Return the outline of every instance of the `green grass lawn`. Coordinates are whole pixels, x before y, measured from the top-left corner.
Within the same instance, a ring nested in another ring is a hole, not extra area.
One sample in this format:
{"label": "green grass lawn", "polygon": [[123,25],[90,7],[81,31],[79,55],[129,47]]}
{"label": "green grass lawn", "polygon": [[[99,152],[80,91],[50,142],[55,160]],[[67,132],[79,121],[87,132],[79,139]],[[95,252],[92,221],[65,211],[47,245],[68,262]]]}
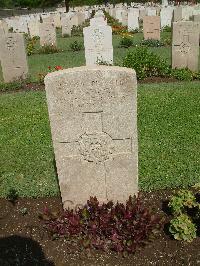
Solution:
{"label": "green grass lawn", "polygon": [[[184,82],[186,83],[162,84],[149,84],[139,85],[138,90],[138,120],[139,142],[139,179],[140,189],[145,190],[152,190],[170,187],[175,187],[188,186],[200,182],[200,151],[199,147],[200,139],[200,125],[199,121],[200,117],[200,82]],[[45,92],[30,92],[3,94],[0,95],[0,146],[1,153],[0,162],[0,196],[4,198],[9,188],[16,188],[20,196],[29,196],[33,197],[54,195],[58,194],[58,188],[54,162],[54,158],[46,103]]]}

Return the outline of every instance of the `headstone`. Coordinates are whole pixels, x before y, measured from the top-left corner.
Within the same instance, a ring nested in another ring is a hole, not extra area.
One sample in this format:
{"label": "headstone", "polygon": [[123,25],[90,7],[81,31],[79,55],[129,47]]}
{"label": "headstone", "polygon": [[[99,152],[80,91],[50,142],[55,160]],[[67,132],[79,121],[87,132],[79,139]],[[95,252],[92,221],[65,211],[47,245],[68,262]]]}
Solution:
{"label": "headstone", "polygon": [[9,29],[7,24],[4,20],[0,20],[0,39],[2,35],[8,34]]}
{"label": "headstone", "polygon": [[182,15],[183,11],[183,9],[180,5],[178,8],[177,6],[174,10],[173,15],[173,22],[181,21],[183,18],[183,13]]}
{"label": "headstone", "polygon": [[154,9],[148,8],[147,11],[147,16],[156,16],[157,14],[156,9]]}
{"label": "headstone", "polygon": [[78,25],[82,25],[85,21],[85,14],[82,12],[78,12],[77,17],[78,15]]}
{"label": "headstone", "polygon": [[40,45],[43,46],[55,46],[57,45],[56,36],[56,30],[54,24],[50,22],[42,22],[44,23],[39,23],[40,42]]}
{"label": "headstone", "polygon": [[1,46],[0,53],[1,65],[2,69],[4,82],[12,82],[20,79],[24,79],[26,78],[28,73],[28,69],[24,39],[23,34],[17,33],[8,33],[8,34],[1,37],[0,40],[0,48]]}
{"label": "headstone", "polygon": [[123,9],[119,8],[116,8],[116,18],[121,24],[122,22],[122,15]]}
{"label": "headstone", "polygon": [[40,35],[39,32],[39,23],[37,19],[32,19],[34,20],[30,20],[28,23],[29,35],[30,33],[31,38],[36,37],[34,36],[38,36]]}
{"label": "headstone", "polygon": [[168,5],[168,0],[162,0],[162,5],[163,7],[167,7]]}
{"label": "headstone", "polygon": [[54,16],[54,23],[56,28],[61,28],[61,18],[60,13],[55,13]]}
{"label": "headstone", "polygon": [[143,19],[143,27],[144,39],[146,40],[151,39],[156,40],[160,40],[160,17],[158,16],[145,16]]}
{"label": "headstone", "polygon": [[174,22],[173,25],[172,51],[172,68],[187,68],[193,71],[198,71],[199,48],[199,29],[195,23],[191,21],[183,21],[179,22]]}
{"label": "headstone", "polygon": [[189,21],[190,19],[191,17],[192,19],[193,13],[193,7],[189,6],[185,6],[184,8],[183,6],[182,12],[182,16],[183,20]]}
{"label": "headstone", "polygon": [[71,36],[71,31],[73,26],[71,22],[72,15],[71,15],[68,13],[64,13],[61,17],[62,32],[62,36],[68,35]]}
{"label": "headstone", "polygon": [[193,21],[196,22],[200,22],[200,14],[198,15],[193,15]]}
{"label": "headstone", "polygon": [[123,26],[127,26],[128,24],[128,14],[127,10],[123,10],[122,13],[122,24]]}
{"label": "headstone", "polygon": [[163,7],[161,10],[160,14],[161,24],[161,28],[166,27],[164,26],[168,26],[171,27],[173,15],[173,7],[169,6],[167,7]]}
{"label": "headstone", "polygon": [[64,208],[74,208],[85,203],[92,196],[96,196],[101,203],[111,200],[125,203],[129,196],[138,193],[138,155],[137,132],[137,84],[135,71],[131,69],[117,67],[97,66],[92,68],[86,67],[73,68],[48,74],[45,78],[45,84],[52,136],[61,195]]}
{"label": "headstone", "polygon": [[107,23],[104,19],[104,17],[98,17],[90,20],[90,26],[83,29],[84,39],[85,55],[86,61],[86,65],[94,65],[98,63],[99,62],[103,62],[109,64],[113,64],[113,56],[112,35],[112,29],[111,27],[107,25]]}
{"label": "headstone", "polygon": [[144,9],[140,9],[139,12],[139,20],[143,20],[144,16],[146,16],[146,10]]}
{"label": "headstone", "polygon": [[79,26],[79,19],[77,13],[73,12],[70,12],[71,18],[71,22],[72,26],[76,26],[75,27]]}
{"label": "headstone", "polygon": [[139,9],[133,8],[131,8],[128,13],[128,31],[132,31],[138,29],[139,29]]}

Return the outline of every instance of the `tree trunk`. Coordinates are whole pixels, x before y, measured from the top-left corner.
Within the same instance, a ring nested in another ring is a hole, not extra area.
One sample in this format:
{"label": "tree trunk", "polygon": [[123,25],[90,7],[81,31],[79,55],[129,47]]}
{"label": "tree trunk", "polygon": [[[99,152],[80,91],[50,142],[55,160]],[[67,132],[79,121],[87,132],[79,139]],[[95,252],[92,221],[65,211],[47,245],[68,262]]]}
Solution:
{"label": "tree trunk", "polygon": [[69,12],[69,0],[65,0],[66,13],[67,12]]}

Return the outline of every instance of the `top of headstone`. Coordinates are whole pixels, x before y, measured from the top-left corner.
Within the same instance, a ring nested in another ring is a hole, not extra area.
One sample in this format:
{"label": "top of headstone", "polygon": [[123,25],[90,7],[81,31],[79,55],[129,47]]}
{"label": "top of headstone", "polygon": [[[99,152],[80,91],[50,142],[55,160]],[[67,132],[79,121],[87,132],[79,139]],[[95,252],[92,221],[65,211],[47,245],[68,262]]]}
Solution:
{"label": "top of headstone", "polygon": [[98,18],[101,17],[105,18],[105,16],[102,10],[99,10],[95,13],[94,18]]}
{"label": "top of headstone", "polygon": [[76,72],[83,72],[88,70],[89,71],[103,71],[114,70],[120,72],[120,71],[123,72],[129,73],[135,76],[136,75],[135,70],[134,70],[130,68],[114,66],[98,65],[94,65],[96,66],[85,66],[70,68],[53,72],[46,75],[45,78],[45,83],[53,78],[54,78],[67,74]]}

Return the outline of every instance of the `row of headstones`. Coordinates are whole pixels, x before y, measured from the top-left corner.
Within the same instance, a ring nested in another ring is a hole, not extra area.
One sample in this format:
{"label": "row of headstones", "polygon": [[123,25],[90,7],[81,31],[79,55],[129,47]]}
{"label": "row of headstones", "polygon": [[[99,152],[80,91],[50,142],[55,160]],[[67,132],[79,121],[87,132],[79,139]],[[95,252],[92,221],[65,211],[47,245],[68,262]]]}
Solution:
{"label": "row of headstones", "polygon": [[[183,68],[187,67],[194,71],[198,70],[199,47],[200,23],[188,21],[173,22],[172,62],[172,68]],[[104,15],[102,11],[96,13],[94,18],[90,20],[90,26],[83,28],[86,65],[94,65],[98,63],[102,63],[113,64],[112,28],[108,26]],[[1,49],[0,56],[4,79],[6,83],[18,78],[24,78],[28,72],[28,68],[26,60],[25,48],[22,34],[10,33],[1,38]],[[148,39],[156,38],[156,34],[160,34],[159,25],[160,25],[158,16],[144,16],[144,35]],[[50,44],[56,43],[56,35],[55,28],[49,20],[40,24],[44,32],[43,36],[41,39],[42,43],[45,39],[45,45],[49,39]],[[150,27],[151,31],[147,29]],[[155,29],[153,33],[152,29]]]}
{"label": "row of headstones", "polygon": [[30,34],[31,37],[38,36],[39,36],[39,32],[40,22],[42,21],[46,21],[52,22],[55,26],[57,28],[61,28],[62,26],[62,20],[63,20],[67,17],[73,18],[72,19],[72,23],[71,21],[72,26],[77,26],[82,24],[85,20],[90,18],[91,14],[91,11],[86,11],[84,12],[71,12],[67,13],[63,12],[38,14],[34,15],[17,17],[9,18],[2,20],[3,22],[7,24],[9,29],[12,29],[13,32],[18,33],[23,33]]}
{"label": "row of headstones", "polygon": [[[9,33],[9,27],[5,21],[0,21],[0,60],[3,74],[3,78],[5,82],[11,82],[15,80],[21,79],[25,79],[28,74],[28,67],[26,55],[26,50],[24,41],[24,37],[22,33]],[[35,30],[35,36],[40,36],[40,46],[57,46],[56,31],[56,25],[55,21],[52,16],[48,16],[50,17],[43,18],[43,23],[37,22],[38,31]],[[83,13],[73,14],[75,13],[63,13],[62,17],[66,18],[67,24],[68,29],[70,29],[70,33],[66,32],[70,35],[71,31],[71,27],[81,25],[85,21],[85,17]],[[61,30],[65,33],[67,28],[64,25]]]}
{"label": "row of headstones", "polygon": [[130,31],[135,30],[139,28],[139,21],[144,19],[144,17],[149,16],[160,16],[160,20],[161,28],[165,27],[166,26],[171,26],[171,23],[174,22],[185,20],[190,20],[192,17],[194,21],[199,21],[200,19],[200,10],[199,6],[191,7],[176,7],[172,6],[162,7],[157,7],[151,8],[153,7],[146,8],[143,6],[141,6],[137,8],[106,8],[106,10],[110,15],[111,16],[118,20],[124,26],[128,26],[128,30]]}
{"label": "row of headstones", "polygon": [[[194,15],[194,21],[199,20],[200,13],[200,9],[198,5],[193,7],[189,6],[182,6],[178,7],[170,6],[164,7],[166,6],[147,7],[139,5],[137,8],[128,8],[125,6],[119,5],[113,9],[111,6],[104,9],[113,17],[119,20],[123,24],[121,25],[127,26],[130,31],[139,28],[139,20],[143,20],[143,16],[153,16],[160,15],[161,21],[161,27],[170,26],[172,22],[173,13],[174,11],[174,17],[173,21],[187,20]],[[13,17],[5,19],[5,21],[8,25],[8,28],[12,28],[14,32],[18,33],[21,32],[25,33],[29,33],[31,37],[39,36],[39,24],[40,20],[48,19],[54,22],[55,27],[62,27],[67,29],[62,34],[70,34],[70,23],[71,17],[73,17],[72,21],[75,26],[80,25],[76,21],[84,19],[89,19],[91,15],[92,8],[96,9],[96,7],[92,7],[90,10],[88,7],[83,7],[81,11],[73,12],[69,12],[66,16],[66,13],[62,12],[57,12],[51,13],[35,14],[17,17]]]}

